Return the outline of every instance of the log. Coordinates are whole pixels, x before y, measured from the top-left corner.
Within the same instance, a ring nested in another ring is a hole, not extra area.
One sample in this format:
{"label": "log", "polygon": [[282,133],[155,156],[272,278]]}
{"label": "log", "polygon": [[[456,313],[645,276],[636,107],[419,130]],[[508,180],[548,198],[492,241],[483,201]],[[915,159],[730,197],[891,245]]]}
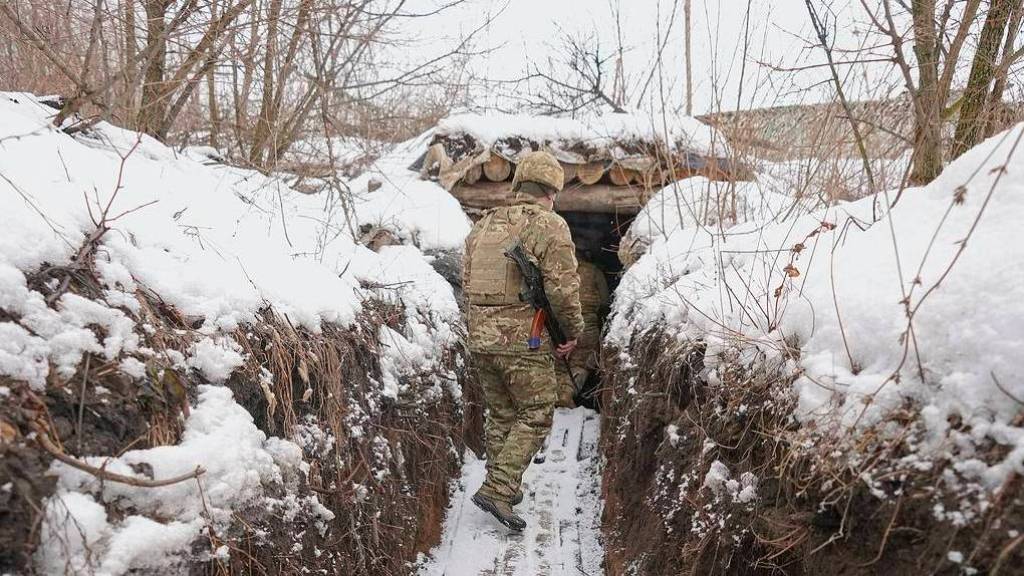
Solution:
{"label": "log", "polygon": [[561,163],[564,175],[564,184],[569,184],[576,176],[576,170],[577,166],[573,164]]}
{"label": "log", "polygon": [[627,186],[636,181],[642,181],[642,179],[636,171],[628,169],[618,165],[612,167],[609,173],[609,178],[612,183],[617,186]]}
{"label": "log", "polygon": [[492,153],[487,161],[483,165],[483,172],[487,179],[493,182],[501,182],[506,180],[511,174],[511,163],[497,154]]}
{"label": "log", "polygon": [[[558,195],[555,207],[556,211],[567,212],[582,212],[630,215],[638,213],[641,206],[649,197],[648,193],[637,187],[621,187],[606,185],[574,186],[567,188]],[[491,208],[508,204],[513,196],[508,182],[488,182],[483,180],[472,186],[463,184],[457,185],[451,192],[468,211]]]}
{"label": "log", "polygon": [[604,173],[604,166],[600,163],[590,163],[586,164],[578,165],[576,169],[576,176],[580,182],[587,185],[591,185],[595,184],[600,180]]}
{"label": "log", "polygon": [[430,175],[439,173],[450,168],[453,163],[447,154],[441,143],[437,143],[429,147],[429,148],[420,171],[420,175],[421,179],[429,179]]}
{"label": "log", "polygon": [[641,175],[643,185],[650,189],[658,189],[670,183],[673,179],[671,170],[664,167],[658,166],[649,170]]}
{"label": "log", "polygon": [[463,178],[463,182],[467,184],[474,184],[479,181],[482,175],[483,170],[481,164],[476,164],[468,169],[465,174]]}

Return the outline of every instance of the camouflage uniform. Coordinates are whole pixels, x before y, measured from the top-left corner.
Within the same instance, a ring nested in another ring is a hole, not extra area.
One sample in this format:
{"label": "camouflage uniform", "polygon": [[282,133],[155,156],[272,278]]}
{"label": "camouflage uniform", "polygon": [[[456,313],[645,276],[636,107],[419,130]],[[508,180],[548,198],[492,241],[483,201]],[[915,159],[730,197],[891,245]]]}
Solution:
{"label": "camouflage uniform", "polygon": [[597,370],[599,358],[601,327],[600,310],[608,302],[609,292],[606,280],[602,271],[592,263],[579,258],[577,271],[580,282],[580,298],[581,310],[585,325],[584,331],[580,334],[577,347],[570,357],[569,362],[572,368],[572,372],[576,379],[575,384],[570,378],[569,373],[564,362],[558,361],[555,366],[558,383],[558,400],[556,405],[562,407],[574,407],[573,396],[578,386],[582,386],[590,373]]}
{"label": "camouflage uniform", "polygon": [[[534,308],[519,300],[522,278],[515,264],[504,256],[504,249],[519,237],[529,256],[537,262],[545,281],[545,289],[554,312],[569,340],[578,337],[585,329],[580,307],[576,257],[568,226],[564,220],[527,193],[515,194],[512,204],[488,210],[473,228],[466,241],[463,271],[463,284],[468,301],[469,346],[488,410],[486,423],[487,477],[478,494],[508,503],[520,489],[522,475],[550,429],[556,394],[554,364],[549,337],[545,331],[540,349],[530,351],[527,344]],[[558,183],[561,188],[560,167]]]}

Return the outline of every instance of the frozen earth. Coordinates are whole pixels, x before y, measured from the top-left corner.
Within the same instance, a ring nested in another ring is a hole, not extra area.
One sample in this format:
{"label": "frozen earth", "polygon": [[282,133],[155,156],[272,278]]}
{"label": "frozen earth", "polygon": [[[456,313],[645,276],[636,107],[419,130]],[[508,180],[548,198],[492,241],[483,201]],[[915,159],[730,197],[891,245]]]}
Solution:
{"label": "frozen earth", "polygon": [[601,562],[603,554],[599,540],[602,503],[599,492],[599,461],[597,451],[599,416],[583,407],[571,410],[560,409],[556,412],[545,463],[531,465],[524,476],[524,501],[515,509],[529,524],[521,534],[511,533],[488,514],[477,508],[470,499],[485,477],[485,462],[468,453],[446,520],[441,543],[435,548],[420,569],[419,576],[597,576],[602,574]]}

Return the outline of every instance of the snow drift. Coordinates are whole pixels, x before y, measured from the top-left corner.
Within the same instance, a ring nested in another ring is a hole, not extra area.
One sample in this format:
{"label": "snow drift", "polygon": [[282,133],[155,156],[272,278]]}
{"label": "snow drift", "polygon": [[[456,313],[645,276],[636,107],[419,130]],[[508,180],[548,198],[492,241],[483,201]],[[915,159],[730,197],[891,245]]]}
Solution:
{"label": "snow drift", "polygon": [[[1018,169],[1024,152],[1017,144],[1024,127],[1019,126],[984,143],[957,160],[927,187],[904,190],[893,209],[872,224],[872,202],[896,199],[896,192],[820,211],[776,224],[758,217],[718,233],[713,226],[673,221],[660,230],[650,252],[628,271],[618,292],[610,341],[621,346],[630,334],[664,322],[677,338],[703,339],[709,347],[704,359],[712,367],[723,348],[752,349],[792,361],[801,420],[844,429],[872,427],[908,401],[917,404],[928,431],[928,446],[935,446],[949,431],[945,423],[952,415],[964,418],[974,431],[971,440],[985,439],[1017,446],[1024,438],[1007,428],[1021,407],[1011,400],[1024,397],[1024,386],[1013,375],[1024,371],[1024,333],[1019,329],[1024,320],[1024,245],[1017,241],[1017,224],[1024,216],[1024,174]],[[995,489],[1019,463],[1014,456],[985,470],[979,479]],[[777,215],[786,205],[762,194],[759,201]],[[750,202],[748,193],[739,202],[745,211]],[[794,343],[800,356],[785,356]],[[647,206],[647,214],[659,208],[657,203]]]}
{"label": "snow drift", "polygon": [[[294,193],[283,178],[213,163],[207,150],[176,151],[150,138],[103,122],[70,136],[50,122],[56,111],[31,94],[0,94],[0,354],[0,401],[3,405],[1,455],[8,465],[0,480],[12,513],[25,512],[23,531],[4,537],[0,569],[26,570],[28,550],[39,572],[121,574],[136,570],[177,571],[197,563],[248,566],[262,554],[275,553],[276,562],[354,571],[375,546],[393,546],[403,551],[365,571],[390,571],[432,544],[440,525],[430,509],[445,504],[447,479],[458,465],[459,423],[461,322],[452,289],[415,246],[393,246],[374,252],[355,242],[360,216],[384,218],[394,203],[364,204],[365,212],[349,213],[342,197]],[[19,477],[25,462],[49,462],[41,444],[57,457],[44,479]],[[29,539],[35,508],[44,510],[37,542]],[[147,484],[184,475],[184,480],[157,488]],[[432,245],[450,246],[458,241],[436,237]],[[366,518],[381,518],[390,527],[378,528]],[[431,422],[414,425],[416,415]]]}
{"label": "snow drift", "polygon": [[[1024,369],[1024,269],[1018,222],[1024,217],[1024,125],[993,137],[956,160],[931,184],[808,212],[752,186],[715,192],[694,182],[699,194],[683,186],[664,192],[640,214],[635,235],[647,244],[618,287],[606,343],[617,352],[609,359],[618,370],[609,386],[608,411],[622,424],[602,435],[610,462],[605,481],[626,470],[647,470],[650,486],[610,482],[612,532],[634,556],[618,554],[619,566],[651,571],[655,557],[711,571],[728,570],[730,560],[772,568],[802,566],[806,570],[873,567],[898,573],[928,572],[959,557],[955,570],[989,570],[1014,553],[1024,514],[1014,498],[1024,467],[1024,386],[1017,375]],[[731,501],[713,488],[747,473],[760,480],[756,493],[769,501]],[[651,534],[635,531],[650,523],[629,493],[639,493],[661,518]],[[735,556],[702,555],[727,541]],[[674,560],[654,551],[673,546],[684,549]],[[934,531],[936,525],[954,528],[955,532]],[[910,538],[909,533],[932,534],[936,537]]]}
{"label": "snow drift", "polygon": [[669,148],[708,156],[726,156],[729,147],[713,128],[692,117],[682,116],[668,118],[654,117],[637,113],[606,114],[578,119],[494,113],[482,114],[459,114],[443,119],[437,127],[437,135],[468,134],[485,147],[490,147],[505,138],[520,138],[536,142],[549,142],[566,144],[581,143],[593,148],[607,149],[613,159],[629,155],[619,147],[624,143],[668,141]]}

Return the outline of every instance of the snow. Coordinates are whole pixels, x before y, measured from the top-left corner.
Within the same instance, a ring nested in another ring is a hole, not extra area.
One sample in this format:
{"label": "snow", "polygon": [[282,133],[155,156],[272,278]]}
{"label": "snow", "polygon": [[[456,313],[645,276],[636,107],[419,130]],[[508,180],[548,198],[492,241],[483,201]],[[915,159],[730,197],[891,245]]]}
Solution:
{"label": "snow", "polygon": [[749,504],[757,499],[757,490],[758,478],[748,471],[741,474],[738,480],[733,478],[728,466],[719,460],[715,460],[711,464],[708,471],[705,475],[702,488],[708,488],[716,498],[722,498],[727,495],[731,497],[731,501],[742,504]]}
{"label": "snow", "polygon": [[[38,566],[43,573],[54,574],[64,573],[65,565],[70,572],[85,572],[90,565],[92,550],[102,537],[108,536],[109,529],[106,510],[89,495],[75,492],[59,492],[48,500],[40,530],[41,553],[38,554],[39,558]],[[51,543],[61,545],[61,554],[49,554]]]}
{"label": "snow", "polygon": [[[37,560],[45,573],[68,563],[80,571],[92,566],[100,574],[123,574],[135,568],[168,568],[168,555],[184,560],[191,544],[206,524],[205,512],[217,531],[229,524],[234,507],[265,500],[268,507],[277,502],[267,495],[269,489],[293,484],[306,474],[300,447],[279,438],[269,438],[256,428],[249,413],[233,400],[230,389],[201,385],[199,401],[187,421],[181,444],[129,451],[117,458],[95,457],[84,459],[91,464],[117,474],[138,477],[140,468],[151,470],[153,479],[164,479],[190,473],[200,466],[205,470],[198,481],[190,480],[154,489],[111,482],[101,483],[93,476],[55,461],[50,472],[58,477],[58,493],[47,501],[47,515],[43,524],[41,546]],[[331,516],[312,496],[310,501],[299,504],[326,518]],[[129,514],[123,521],[109,518],[102,503]]]}
{"label": "snow", "polygon": [[215,339],[205,337],[194,345],[188,361],[189,366],[197,369],[209,382],[219,384],[225,382],[232,372],[244,363],[244,359],[240,353],[241,348],[235,341],[229,338],[222,337]]}
{"label": "snow", "polygon": [[[288,521],[301,515],[323,521],[333,516],[314,496],[296,495],[309,466],[299,445],[263,434],[227,388],[211,385],[225,382],[248,360],[233,334],[270,310],[293,325],[317,333],[327,324],[352,327],[368,298],[393,304],[405,315],[382,343],[382,365],[395,399],[408,378],[429,377],[437,393],[457,390],[457,378],[440,367],[463,331],[454,293],[420,249],[458,249],[470,225],[455,200],[436,184],[418,181],[407,189],[393,185],[409,175],[400,152],[378,163],[378,176],[390,181],[375,198],[356,198],[355,212],[335,193],[305,195],[290,189],[284,177],[218,164],[216,150],[192,149],[179,153],[152,139],[102,122],[71,137],[50,124],[55,111],[28,94],[0,93],[0,202],[3,206],[0,246],[0,376],[26,382],[37,391],[74,374],[86,353],[100,356],[135,380],[145,379],[153,355],[202,384],[179,444],[125,452],[119,456],[82,455],[86,462],[119,475],[164,479],[204,469],[200,478],[153,489],[96,480],[93,476],[56,462],[49,471],[58,478],[57,492],[47,500],[36,562],[40,572],[92,572],[111,575],[142,571],[175,573],[192,560],[195,540],[207,526],[226,530],[236,509],[255,505]],[[139,341],[156,330],[145,322],[138,297],[141,292],[176,310],[194,329],[176,331],[190,345],[185,355],[173,349],[154,351]],[[106,214],[107,231],[100,236],[90,259],[101,291],[94,300],[69,291],[47,303],[44,294],[58,287],[65,267],[79,266],[73,259]],[[388,247],[376,253],[354,242],[361,223],[395,221],[416,245]],[[41,292],[29,281],[53,266],[54,274],[42,277],[49,290]]]}
{"label": "snow", "polygon": [[531,464],[523,478],[524,501],[515,510],[529,525],[521,534],[511,534],[491,516],[477,508],[470,500],[486,475],[485,462],[468,453],[445,522],[441,543],[432,550],[419,569],[418,576],[476,576],[480,574],[500,574],[506,576],[533,576],[544,573],[553,576],[587,574],[593,576],[601,576],[604,554],[599,541],[602,504],[599,498],[599,465],[596,451],[599,419],[583,407],[572,410],[558,409],[555,413],[547,459],[543,464]]}
{"label": "snow", "polygon": [[711,127],[694,118],[685,116],[650,116],[639,113],[608,114],[577,119],[509,114],[492,112],[484,114],[459,114],[440,120],[436,133],[443,135],[469,134],[487,148],[503,138],[524,138],[537,142],[571,143],[584,142],[593,146],[610,149],[615,157],[626,154],[617,148],[617,144],[629,141],[668,141],[675,149],[710,156],[726,156],[728,151],[726,143]]}
{"label": "snow", "polygon": [[[0,307],[20,317],[20,323],[0,322],[0,332],[4,337],[0,346],[0,372],[27,381],[37,390],[42,388],[49,370],[47,361],[52,361],[61,375],[66,378],[73,374],[84,352],[100,353],[109,360],[117,357],[122,351],[131,352],[138,347],[138,338],[133,332],[134,323],[122,311],[71,293],[63,294],[56,304],[56,309],[48,307],[41,294],[28,288],[24,274],[9,263],[0,259]],[[88,327],[94,325],[104,329],[106,335],[101,339]]]}
{"label": "snow", "polygon": [[721,495],[730,476],[729,468],[719,460],[715,460],[710,466],[708,471],[705,475],[702,487],[708,488],[717,496]]}
{"label": "snow", "polygon": [[331,163],[342,175],[351,176],[361,172],[362,167],[390,149],[393,145],[392,143],[361,138],[353,136],[346,137],[340,136],[328,139],[320,136],[303,138],[295,142],[285,154],[285,159],[315,164],[324,163]]}
{"label": "snow", "polygon": [[802,214],[808,212],[809,204],[781,193],[778,183],[768,178],[747,182],[719,182],[698,176],[671,183],[655,193],[643,207],[628,229],[627,239],[636,240],[642,248],[654,245],[668,245],[674,236],[682,234],[692,235],[701,230],[707,233],[698,236],[698,241],[739,223],[752,221],[763,222],[781,221],[793,214]]}
{"label": "snow", "polygon": [[[414,249],[384,258],[353,242],[353,230],[332,196],[317,197],[294,193],[280,178],[218,164],[197,163],[195,154],[179,154],[150,138],[101,122],[92,131],[71,138],[49,124],[54,111],[27,94],[0,93],[0,198],[5,206],[4,225],[0,230],[0,306],[21,320],[0,323],[0,372],[42,386],[52,362],[65,377],[86,352],[100,352],[111,359],[138,346],[131,321],[120,308],[136,312],[135,289],[157,294],[187,318],[199,318],[200,330],[214,340],[197,342],[187,362],[211,382],[223,382],[241,362],[237,352],[216,337],[257,319],[257,313],[269,306],[294,324],[318,332],[322,322],[347,325],[354,320],[368,294],[360,288],[360,281],[381,284],[429,282],[429,288],[395,291],[404,305],[433,319],[458,324],[451,289],[430,268],[424,256]],[[455,199],[434,183],[415,180],[399,152],[378,164],[392,182],[357,206],[359,220],[397,221],[426,248],[458,249],[470,225]],[[105,289],[103,301],[87,301],[72,294],[63,295],[55,310],[47,307],[40,293],[28,289],[25,274],[46,265],[67,265],[109,202],[112,230],[103,236],[95,266]],[[420,332],[414,337],[428,358],[437,358],[450,337],[424,338]],[[107,336],[99,341],[90,326],[104,327]],[[409,190],[395,185],[408,176]],[[441,316],[431,312],[443,301]]]}
{"label": "snow", "polygon": [[[98,467],[106,463],[106,470],[123,475],[138,477],[140,467],[150,469],[155,480],[189,474],[200,466],[206,471],[201,476],[206,506],[215,519],[226,521],[233,506],[261,496],[265,486],[279,485],[302,474],[301,448],[281,438],[269,438],[255,426],[251,415],[235,402],[229,389],[203,384],[197,405],[192,411],[179,444],[129,451],[117,458],[91,457],[84,460]],[[67,490],[83,490],[137,510],[181,520],[190,520],[200,516],[204,509],[204,501],[195,482],[182,482],[158,488],[142,488],[111,482],[100,484],[94,476],[56,462],[51,469],[59,478],[59,486]]]}
{"label": "snow", "polygon": [[[393,150],[372,164],[366,172],[351,182],[350,186],[356,197],[355,209],[362,223],[386,228],[396,232],[401,239],[424,250],[461,250],[463,243],[471,228],[471,223],[456,199],[436,182],[420,179],[419,173],[407,169],[425,149],[434,131],[429,131],[420,136],[396,146]],[[370,181],[380,184],[380,188],[369,192]]]}
{"label": "snow", "polygon": [[[924,461],[947,456],[960,463],[976,458],[972,446],[990,441],[1010,448],[1005,458],[956,469],[961,479],[995,490],[1014,472],[1024,472],[1024,431],[1013,420],[1024,397],[1024,382],[1015,376],[1024,370],[1024,243],[1020,242],[1019,223],[1024,216],[1024,148],[1018,146],[1024,124],[985,141],[955,161],[931,185],[904,190],[896,206],[872,223],[874,208],[891,204],[896,191],[807,213],[798,210],[779,218],[754,213],[749,221],[719,227],[695,224],[686,214],[651,225],[650,211],[672,202],[649,204],[639,222],[652,244],[644,256],[626,271],[617,293],[607,341],[625,350],[631,337],[661,325],[678,340],[701,339],[707,344],[705,359],[711,383],[727,352],[743,361],[773,362],[793,377],[798,419],[824,434],[850,439],[851,432],[882,424],[897,410],[912,406],[923,434],[915,446]],[[913,338],[906,338],[908,322],[905,300],[913,311]],[[963,431],[948,426],[953,417],[964,420]],[[741,196],[747,204],[757,195],[746,189]],[[789,346],[797,346],[798,354],[790,356]]]}

